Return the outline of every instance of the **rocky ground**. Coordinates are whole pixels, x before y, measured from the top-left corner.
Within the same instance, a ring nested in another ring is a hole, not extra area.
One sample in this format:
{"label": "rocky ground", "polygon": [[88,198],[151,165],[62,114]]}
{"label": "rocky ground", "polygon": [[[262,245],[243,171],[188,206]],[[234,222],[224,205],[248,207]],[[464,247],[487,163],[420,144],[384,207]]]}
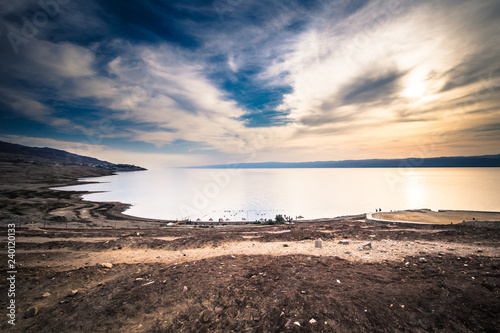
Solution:
{"label": "rocky ground", "polygon": [[[500,229],[470,225],[386,225],[353,218],[291,225],[208,228],[163,227],[165,222],[136,219],[121,215],[119,203],[101,204],[81,201],[76,193],[50,191],[50,186],[72,183],[80,176],[92,176],[105,171],[73,167],[40,168],[32,165],[13,166],[3,163],[0,196],[2,247],[2,277],[7,275],[7,223],[16,223],[16,297],[17,313],[15,326],[9,325],[4,314],[0,330],[18,332],[318,332],[497,332],[500,325]],[[80,214],[68,215],[65,221],[54,219],[54,211],[80,206]],[[5,314],[9,284],[5,277],[0,282],[0,302]]]}

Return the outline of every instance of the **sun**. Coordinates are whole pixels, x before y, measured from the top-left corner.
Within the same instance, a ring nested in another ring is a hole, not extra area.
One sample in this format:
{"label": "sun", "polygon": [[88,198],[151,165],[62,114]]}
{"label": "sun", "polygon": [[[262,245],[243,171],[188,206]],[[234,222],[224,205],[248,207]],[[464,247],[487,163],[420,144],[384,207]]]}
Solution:
{"label": "sun", "polygon": [[422,82],[417,82],[419,83],[414,83],[406,87],[406,88],[402,93],[403,96],[411,98],[420,98],[424,95],[426,88],[425,84]]}

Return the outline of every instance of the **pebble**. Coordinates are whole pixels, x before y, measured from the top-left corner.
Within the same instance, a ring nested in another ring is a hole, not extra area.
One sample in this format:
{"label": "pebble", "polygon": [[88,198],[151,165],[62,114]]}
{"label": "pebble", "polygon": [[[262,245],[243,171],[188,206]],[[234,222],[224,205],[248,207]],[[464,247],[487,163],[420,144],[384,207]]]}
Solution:
{"label": "pebble", "polygon": [[48,292],[46,292],[42,294],[42,297],[45,298],[49,297],[52,295]]}
{"label": "pebble", "polygon": [[72,290],[68,293],[67,297],[74,297],[78,292],[78,290]]}
{"label": "pebble", "polygon": [[29,309],[24,313],[24,318],[30,318],[36,316],[38,313],[38,309],[37,307],[33,307]]}
{"label": "pebble", "polygon": [[110,270],[113,266],[111,263],[102,263],[101,266],[105,268],[110,268]]}
{"label": "pebble", "polygon": [[188,291],[188,287],[186,286],[183,287],[183,292],[187,292]]}
{"label": "pebble", "polygon": [[349,241],[347,240],[341,240],[337,243],[339,244],[344,245],[349,245]]}
{"label": "pebble", "polygon": [[422,263],[427,263],[428,262],[427,259],[422,257],[422,258],[419,259],[419,262]]}
{"label": "pebble", "polygon": [[311,324],[315,324],[317,321],[313,318],[311,319],[310,319],[309,323]]}
{"label": "pebble", "polygon": [[297,320],[296,322],[295,320],[294,325],[299,326],[301,326],[299,322]]}
{"label": "pebble", "polygon": [[366,242],[368,243],[362,244],[364,245],[359,248],[361,250],[371,250],[372,248],[371,242]]}

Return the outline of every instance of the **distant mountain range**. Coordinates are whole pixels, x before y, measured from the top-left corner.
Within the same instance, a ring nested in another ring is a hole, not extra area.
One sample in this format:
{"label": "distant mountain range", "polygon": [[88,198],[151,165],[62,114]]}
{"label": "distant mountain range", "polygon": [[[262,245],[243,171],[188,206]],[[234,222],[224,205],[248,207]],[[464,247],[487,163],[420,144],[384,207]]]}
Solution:
{"label": "distant mountain range", "polygon": [[145,169],[134,165],[126,164],[117,164],[90,157],[78,155],[61,150],[46,147],[44,148],[32,147],[16,144],[0,141],[0,161],[19,162],[25,162],[39,164],[50,164],[73,165],[83,165],[119,171],[128,171],[145,170]]}
{"label": "distant mountain range", "polygon": [[210,165],[195,167],[194,168],[212,169],[231,168],[323,168],[388,168],[411,167],[417,168],[420,167],[500,167],[500,154],[496,155],[470,156],[445,157],[429,158],[383,159],[352,160],[332,161],[298,162],[291,163],[281,162],[245,163],[230,164]]}

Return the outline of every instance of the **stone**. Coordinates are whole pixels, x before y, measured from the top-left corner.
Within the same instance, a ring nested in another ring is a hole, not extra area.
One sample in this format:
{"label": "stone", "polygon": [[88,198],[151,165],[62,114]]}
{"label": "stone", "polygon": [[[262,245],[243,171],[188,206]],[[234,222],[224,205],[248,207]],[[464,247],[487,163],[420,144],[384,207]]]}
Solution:
{"label": "stone", "polygon": [[422,257],[422,258],[419,259],[419,262],[422,263],[427,263],[428,262],[427,259]]}
{"label": "stone", "polygon": [[349,245],[349,241],[347,240],[340,240],[338,243],[342,245]]}
{"label": "stone", "polygon": [[111,263],[102,263],[101,265],[102,267],[111,269],[113,266]]}
{"label": "stone", "polygon": [[371,242],[368,242],[364,244],[360,247],[360,250],[371,250],[372,248]]}
{"label": "stone", "polygon": [[315,241],[315,248],[322,248],[322,241],[323,240],[319,239]]}
{"label": "stone", "polygon": [[299,326],[301,326],[299,322],[297,320],[296,322],[295,320],[294,325]]}
{"label": "stone", "polygon": [[29,309],[24,313],[24,318],[26,319],[31,318],[37,315],[38,313],[38,309],[37,307],[33,307]]}
{"label": "stone", "polygon": [[187,292],[188,291],[188,287],[186,286],[183,287],[183,292]]}
{"label": "stone", "polygon": [[68,293],[67,297],[74,297],[78,292],[78,290],[72,290]]}
{"label": "stone", "polygon": [[309,323],[311,324],[315,324],[317,321],[313,318],[311,319],[310,319]]}
{"label": "stone", "polygon": [[46,292],[42,294],[42,297],[45,298],[49,297],[52,295],[48,292]]}

